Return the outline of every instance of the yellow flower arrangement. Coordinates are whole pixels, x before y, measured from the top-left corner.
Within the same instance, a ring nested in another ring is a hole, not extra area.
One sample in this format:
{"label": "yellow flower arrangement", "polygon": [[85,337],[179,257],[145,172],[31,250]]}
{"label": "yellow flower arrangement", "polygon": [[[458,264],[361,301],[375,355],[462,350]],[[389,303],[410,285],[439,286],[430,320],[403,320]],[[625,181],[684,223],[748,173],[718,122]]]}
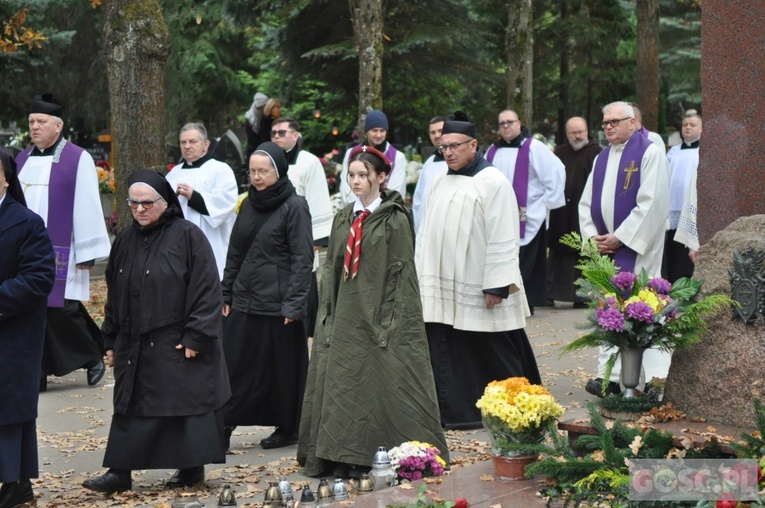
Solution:
{"label": "yellow flower arrangement", "polygon": [[547,389],[539,385],[531,385],[525,377],[514,377],[499,381],[492,381],[486,387],[483,395],[478,401],[476,405],[481,411],[484,424],[488,431],[492,442],[492,452],[496,455],[513,455],[511,443],[529,444],[541,442],[548,422],[561,416],[564,411]]}

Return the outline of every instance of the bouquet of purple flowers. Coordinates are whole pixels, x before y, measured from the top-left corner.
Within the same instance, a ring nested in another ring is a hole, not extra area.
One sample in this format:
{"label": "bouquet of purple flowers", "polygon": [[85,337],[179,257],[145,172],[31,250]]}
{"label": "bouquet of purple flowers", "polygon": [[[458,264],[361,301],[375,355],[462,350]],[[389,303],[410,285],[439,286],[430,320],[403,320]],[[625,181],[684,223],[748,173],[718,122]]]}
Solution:
{"label": "bouquet of purple flowers", "polygon": [[399,480],[404,480],[415,481],[430,476],[437,476],[442,474],[446,465],[445,461],[439,456],[439,449],[428,443],[413,441],[408,441],[397,447],[392,448],[388,453],[391,461],[391,466],[396,472]]}
{"label": "bouquet of purple flowers", "polygon": [[[561,242],[577,249],[581,248],[582,256],[577,267],[584,276],[576,281],[578,295],[589,299],[588,320],[584,327],[592,330],[563,348],[563,353],[591,347],[614,347],[619,349],[652,347],[666,351],[687,348],[699,342],[708,317],[737,303],[723,295],[711,295],[694,302],[703,282],[698,279],[682,278],[671,284],[663,278],[648,277],[644,269],[638,274],[618,270],[609,256],[600,255],[594,242],[589,239],[583,246],[578,234],[571,233],[562,237]],[[608,362],[606,376],[608,376],[619,353],[617,351]]]}

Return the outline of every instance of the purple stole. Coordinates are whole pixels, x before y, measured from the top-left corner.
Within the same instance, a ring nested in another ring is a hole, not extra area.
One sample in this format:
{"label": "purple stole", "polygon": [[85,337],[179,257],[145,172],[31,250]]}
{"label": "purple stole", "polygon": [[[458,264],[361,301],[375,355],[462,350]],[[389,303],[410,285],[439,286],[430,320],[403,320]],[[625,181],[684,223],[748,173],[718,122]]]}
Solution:
{"label": "purple stole", "polygon": [[643,126],[641,126],[641,128],[637,130],[643,137],[648,138],[649,131]]}
{"label": "purple stole", "polygon": [[[48,206],[47,229],[54,248],[56,269],[53,289],[48,298],[48,307],[64,307],[64,302],[68,267],[72,238],[75,186],[79,160],[83,150],[63,138],[54,151],[50,174],[48,190]],[[18,154],[16,159],[20,176],[34,145]]]}
{"label": "purple stole", "polygon": [[[645,151],[652,143],[637,130],[628,141],[620,159],[614,199],[613,223],[615,231],[630,214],[637,204],[637,196],[640,185],[640,167]],[[602,151],[598,156],[593,170],[591,210],[591,216],[600,236],[609,233],[605,225],[601,203],[604,180],[611,146]],[[616,250],[614,257],[615,264],[623,271],[634,272],[635,268],[637,253],[624,244]]]}
{"label": "purple stole", "polygon": [[[525,238],[525,230],[527,219],[528,184],[529,178],[530,154],[531,137],[524,140],[520,147],[516,160],[512,183],[515,193],[518,205],[520,224],[520,238]],[[487,151],[486,158],[492,164],[498,148],[496,144],[492,144]]]}
{"label": "purple stole", "polygon": [[[390,174],[387,175],[386,180],[386,186],[389,181],[390,177],[392,173],[395,169],[395,156],[397,151],[390,142],[387,142],[388,148],[384,154],[388,160],[391,166]],[[354,149],[364,145],[360,144],[352,148]]]}

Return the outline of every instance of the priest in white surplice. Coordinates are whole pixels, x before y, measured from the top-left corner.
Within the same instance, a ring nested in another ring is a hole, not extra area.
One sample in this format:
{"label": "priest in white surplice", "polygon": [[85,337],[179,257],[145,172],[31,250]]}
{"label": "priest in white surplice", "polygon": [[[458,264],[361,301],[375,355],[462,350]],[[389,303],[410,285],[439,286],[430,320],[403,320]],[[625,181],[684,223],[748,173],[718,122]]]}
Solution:
{"label": "priest in white surplice", "polygon": [[490,146],[486,154],[486,159],[501,171],[512,184],[519,208],[520,226],[520,269],[527,292],[527,298],[532,315],[536,306],[543,306],[547,304],[547,260],[546,219],[550,211],[564,206],[566,202],[564,193],[566,176],[564,164],[544,143],[533,138],[526,127],[522,125],[517,113],[507,108],[499,114],[498,123],[501,138]]}
{"label": "priest in white surplice", "polygon": [[89,272],[94,268],[95,260],[109,256],[110,246],[99,195],[97,173],[93,159],[89,154],[63,137],[63,106],[51,93],[35,97],[30,108],[29,127],[33,145],[18,154],[16,159],[19,170],[19,178],[28,208],[43,217],[56,252],[56,280],[48,301],[41,390],[46,389],[46,375],[63,376],[79,368],[86,368],[88,385],[94,386],[105,374],[103,340],[100,330],[81,302],[89,300]]}
{"label": "priest in white surplice", "polygon": [[[433,182],[447,171],[446,163],[443,156],[437,148],[436,150],[425,162],[421,170],[413,196],[412,207],[412,212],[414,223],[415,233],[417,233],[422,223],[425,213],[426,204],[425,201]],[[429,135],[431,142],[435,147],[439,147],[444,122],[446,118],[442,116],[436,116],[431,119],[429,123]]]}
{"label": "priest in white surplice", "polygon": [[434,182],[428,196],[424,220],[416,239],[415,259],[432,364],[443,425],[450,427],[480,427],[480,411],[474,406],[489,381],[516,376],[526,377],[531,383],[542,384],[532,349],[524,330],[529,311],[518,263],[519,239],[517,205],[511,184],[503,174],[484,159],[478,145],[475,126],[469,122],[447,120],[444,124],[440,147],[449,168],[446,175]]}
{"label": "priest in white surplice", "polygon": [[[619,269],[638,273],[644,268],[650,277],[660,277],[669,205],[669,169],[666,157],[658,147],[637,131],[633,107],[625,102],[615,102],[603,107],[603,127],[610,146],[603,150],[596,158],[582,195],[579,206],[580,229],[584,240],[594,238],[601,254],[612,254]],[[643,364],[647,381],[654,377],[667,378],[671,354],[649,349],[645,354]],[[587,382],[586,390],[595,395],[600,395],[606,363],[612,351],[602,347],[599,352],[598,377]],[[620,362],[616,361],[606,393],[619,393]]]}
{"label": "priest in white surplice", "polygon": [[666,236],[664,262],[661,275],[672,283],[682,277],[692,277],[694,270],[694,264],[689,255],[689,249],[683,244],[676,241],[676,235],[679,231],[679,223],[685,199],[691,186],[691,182],[696,173],[699,163],[699,143],[702,131],[702,120],[695,110],[688,110],[683,120],[681,130],[683,139],[682,143],[671,148],[667,155],[671,170],[670,177],[670,196],[669,229]]}
{"label": "priest in white surplice", "polygon": [[212,247],[221,280],[222,278],[229,241],[235,218],[235,212],[238,196],[237,180],[229,165],[213,158],[208,149],[210,144],[206,128],[201,123],[188,123],[180,130],[180,142],[184,163],[177,165],[168,173],[166,178],[178,195],[184,217],[195,224],[202,230]]}
{"label": "priest in white surplice", "polygon": [[[306,199],[311,216],[313,240],[315,249],[326,247],[334,218],[324,169],[319,158],[302,148],[298,141],[300,137],[300,125],[295,119],[288,117],[282,117],[274,120],[270,134],[272,142],[284,149],[287,153],[287,159],[289,166],[288,178],[296,189],[296,193]],[[312,337],[314,333],[316,317],[318,309],[318,286],[316,273],[319,266],[319,256],[315,255],[311,286],[308,301],[307,315],[304,321],[307,336]]]}

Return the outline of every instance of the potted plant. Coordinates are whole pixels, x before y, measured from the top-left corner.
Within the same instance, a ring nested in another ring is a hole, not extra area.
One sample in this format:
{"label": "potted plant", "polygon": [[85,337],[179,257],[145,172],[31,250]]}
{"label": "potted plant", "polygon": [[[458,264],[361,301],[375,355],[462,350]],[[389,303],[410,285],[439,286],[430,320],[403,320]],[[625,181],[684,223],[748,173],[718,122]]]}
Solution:
{"label": "potted plant", "polygon": [[[625,387],[623,398],[634,398],[640,375],[643,352],[650,347],[667,351],[687,348],[699,342],[706,324],[705,319],[719,311],[737,303],[723,295],[711,295],[697,301],[692,301],[699,291],[703,281],[698,279],[681,278],[671,285],[666,279],[648,276],[643,268],[639,274],[618,270],[610,257],[599,254],[595,243],[591,238],[583,244],[579,235],[575,233],[568,233],[560,241],[573,248],[582,249],[581,259],[576,268],[582,272],[583,277],[574,282],[579,287],[577,295],[587,298],[589,307],[586,327],[591,330],[562,349],[563,353],[599,346],[616,348],[607,363],[604,379],[608,379],[616,359],[622,355],[622,383]],[[604,393],[608,383],[603,383]]]}
{"label": "potted plant", "polygon": [[394,470],[399,481],[415,481],[425,477],[442,475],[447,464],[440,455],[440,450],[431,444],[417,441],[409,441],[393,448],[388,452],[391,462],[391,466]]}
{"label": "potted plant", "polygon": [[97,162],[96,163],[97,169],[98,183],[101,202],[105,219],[111,217],[116,208],[115,205],[115,196],[114,196],[116,185],[114,176],[114,172],[110,168],[108,162],[102,160]]}
{"label": "potted plant", "polygon": [[481,410],[483,424],[489,435],[492,457],[496,475],[503,479],[524,479],[526,465],[536,461],[537,455],[520,450],[523,445],[539,444],[543,441],[548,424],[563,414],[564,410],[554,399],[548,390],[540,385],[531,385],[525,377],[513,377],[500,381],[492,381],[486,387],[483,395],[475,405]]}

